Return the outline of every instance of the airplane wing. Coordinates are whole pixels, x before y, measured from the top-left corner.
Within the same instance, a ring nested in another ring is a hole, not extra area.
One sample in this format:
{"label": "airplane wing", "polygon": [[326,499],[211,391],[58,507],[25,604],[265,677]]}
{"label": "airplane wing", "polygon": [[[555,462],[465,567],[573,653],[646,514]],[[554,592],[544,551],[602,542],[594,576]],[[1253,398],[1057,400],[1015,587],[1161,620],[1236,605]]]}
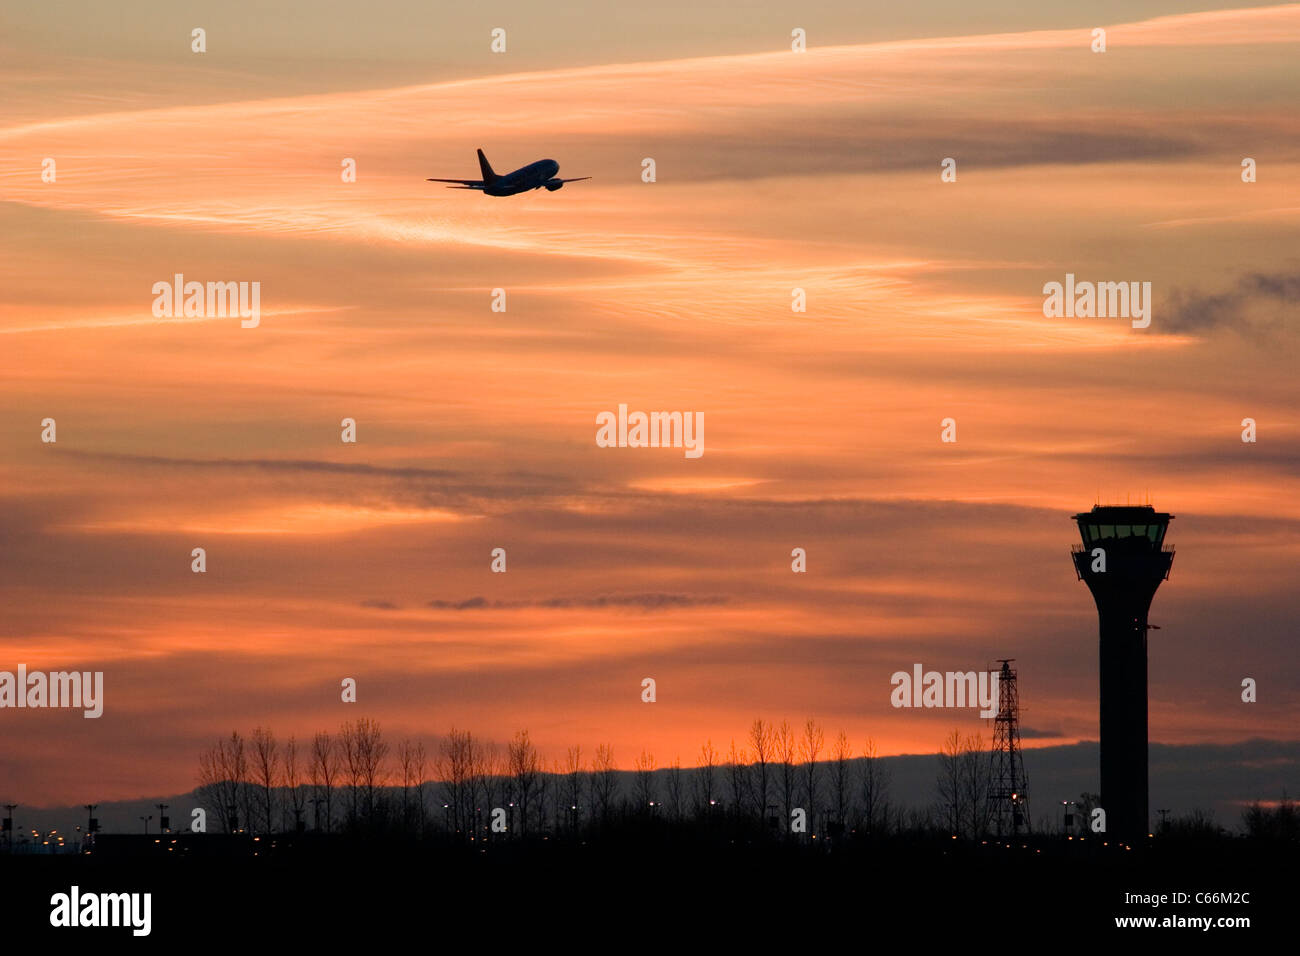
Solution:
{"label": "airplane wing", "polygon": [[578,178],[551,180],[551,182],[557,182],[565,183],[592,179],[594,177],[576,177]]}
{"label": "airplane wing", "polygon": [[446,179],[438,179],[430,178],[425,181],[461,184],[458,186],[448,187],[451,188],[483,189],[484,184],[484,180]]}

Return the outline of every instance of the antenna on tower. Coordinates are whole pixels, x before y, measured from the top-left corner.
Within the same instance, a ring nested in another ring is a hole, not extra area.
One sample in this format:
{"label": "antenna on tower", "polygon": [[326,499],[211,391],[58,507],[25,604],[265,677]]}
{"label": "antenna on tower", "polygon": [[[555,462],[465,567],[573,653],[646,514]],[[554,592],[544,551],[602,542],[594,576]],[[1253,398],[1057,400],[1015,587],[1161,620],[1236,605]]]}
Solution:
{"label": "antenna on tower", "polygon": [[993,748],[991,754],[991,785],[990,796],[994,829],[997,836],[1014,836],[1030,832],[1029,796],[1027,776],[1024,769],[1021,748],[1017,678],[1017,671],[1008,666],[1015,659],[1000,659],[1001,668],[999,676],[999,704],[995,724]]}

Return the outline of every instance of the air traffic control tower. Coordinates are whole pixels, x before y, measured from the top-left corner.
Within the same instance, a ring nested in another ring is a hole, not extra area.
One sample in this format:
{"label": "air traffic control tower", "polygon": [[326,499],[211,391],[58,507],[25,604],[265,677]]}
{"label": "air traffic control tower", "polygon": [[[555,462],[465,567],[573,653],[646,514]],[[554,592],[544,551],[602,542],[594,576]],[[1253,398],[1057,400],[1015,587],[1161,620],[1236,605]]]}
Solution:
{"label": "air traffic control tower", "polygon": [[1175,552],[1162,546],[1172,514],[1156,512],[1151,506],[1098,506],[1089,512],[1075,515],[1084,544],[1072,553],[1077,575],[1088,584],[1098,609],[1100,629],[1100,774],[1101,806],[1106,810],[1106,837],[1131,844],[1143,845],[1148,832],[1148,746],[1147,651],[1148,611],[1158,586],[1168,577]]}

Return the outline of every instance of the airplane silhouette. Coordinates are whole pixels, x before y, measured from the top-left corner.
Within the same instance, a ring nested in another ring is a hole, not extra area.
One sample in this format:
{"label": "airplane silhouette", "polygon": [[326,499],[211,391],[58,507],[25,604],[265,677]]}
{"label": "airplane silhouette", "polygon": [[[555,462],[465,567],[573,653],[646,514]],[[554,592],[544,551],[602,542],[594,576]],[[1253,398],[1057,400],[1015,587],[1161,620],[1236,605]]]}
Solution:
{"label": "airplane silhouette", "polygon": [[573,179],[555,178],[560,165],[552,159],[543,159],[504,175],[498,175],[492,169],[482,150],[478,148],[477,152],[483,178],[479,180],[453,179],[440,179],[430,178],[425,181],[461,184],[447,187],[478,190],[489,196],[508,196],[545,187],[549,191],[559,190],[565,183],[589,179],[593,177],[580,177]]}

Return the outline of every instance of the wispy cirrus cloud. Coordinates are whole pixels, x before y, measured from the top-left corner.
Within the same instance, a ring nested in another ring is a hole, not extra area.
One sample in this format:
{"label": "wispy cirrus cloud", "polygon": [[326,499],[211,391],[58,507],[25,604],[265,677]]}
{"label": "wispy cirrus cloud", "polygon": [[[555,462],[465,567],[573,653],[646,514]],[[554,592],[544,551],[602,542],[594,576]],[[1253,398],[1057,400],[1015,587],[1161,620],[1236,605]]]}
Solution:
{"label": "wispy cirrus cloud", "polygon": [[438,610],[466,610],[540,608],[561,610],[578,609],[628,609],[644,611],[654,611],[724,604],[728,599],[723,596],[710,596],[702,597],[680,594],[651,593],[640,594],[603,595],[591,597],[556,597],[539,600],[501,600],[478,596],[460,600],[435,599],[426,603],[428,607]]}

